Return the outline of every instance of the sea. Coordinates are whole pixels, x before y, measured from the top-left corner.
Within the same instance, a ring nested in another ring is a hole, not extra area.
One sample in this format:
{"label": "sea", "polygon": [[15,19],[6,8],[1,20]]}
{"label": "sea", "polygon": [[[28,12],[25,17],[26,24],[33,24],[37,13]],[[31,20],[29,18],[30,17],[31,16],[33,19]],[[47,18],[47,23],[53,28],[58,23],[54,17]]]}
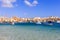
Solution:
{"label": "sea", "polygon": [[60,26],[47,26],[35,25],[0,25],[0,40],[60,40]]}

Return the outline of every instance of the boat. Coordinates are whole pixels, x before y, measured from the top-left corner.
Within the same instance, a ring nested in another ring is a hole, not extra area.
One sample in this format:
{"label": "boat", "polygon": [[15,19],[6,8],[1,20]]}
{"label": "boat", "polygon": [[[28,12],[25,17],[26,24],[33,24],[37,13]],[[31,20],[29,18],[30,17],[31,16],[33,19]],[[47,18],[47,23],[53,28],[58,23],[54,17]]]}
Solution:
{"label": "boat", "polygon": [[51,21],[48,21],[44,22],[11,22],[13,23],[9,22],[0,22],[0,25],[37,25],[48,26],[60,26],[60,22],[55,21],[57,22],[55,22]]}
{"label": "boat", "polygon": [[45,22],[40,23],[43,25],[52,26],[60,26],[60,23],[49,21]]}
{"label": "boat", "polygon": [[36,22],[36,24],[41,24],[41,22]]}
{"label": "boat", "polygon": [[36,25],[36,23],[32,22],[15,22],[14,25]]}
{"label": "boat", "polygon": [[11,23],[9,22],[0,22],[0,25],[11,25]]}

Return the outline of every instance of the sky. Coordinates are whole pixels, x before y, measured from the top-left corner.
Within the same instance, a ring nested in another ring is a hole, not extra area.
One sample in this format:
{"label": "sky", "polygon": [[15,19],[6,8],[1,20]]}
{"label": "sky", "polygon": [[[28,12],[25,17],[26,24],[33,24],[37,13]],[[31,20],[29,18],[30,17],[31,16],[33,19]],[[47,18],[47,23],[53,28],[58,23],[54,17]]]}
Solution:
{"label": "sky", "polygon": [[60,0],[0,0],[0,16],[13,17],[11,16],[24,17],[28,18],[37,17],[45,17],[52,16],[56,16],[60,17]]}

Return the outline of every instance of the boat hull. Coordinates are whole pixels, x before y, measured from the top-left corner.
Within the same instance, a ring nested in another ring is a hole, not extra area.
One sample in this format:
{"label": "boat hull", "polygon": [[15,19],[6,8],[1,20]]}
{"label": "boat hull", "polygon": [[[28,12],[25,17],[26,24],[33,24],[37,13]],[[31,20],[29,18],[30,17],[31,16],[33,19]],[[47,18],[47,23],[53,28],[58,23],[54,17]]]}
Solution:
{"label": "boat hull", "polygon": [[60,23],[54,22],[50,23],[46,22],[42,22],[42,25],[53,26],[60,26]]}

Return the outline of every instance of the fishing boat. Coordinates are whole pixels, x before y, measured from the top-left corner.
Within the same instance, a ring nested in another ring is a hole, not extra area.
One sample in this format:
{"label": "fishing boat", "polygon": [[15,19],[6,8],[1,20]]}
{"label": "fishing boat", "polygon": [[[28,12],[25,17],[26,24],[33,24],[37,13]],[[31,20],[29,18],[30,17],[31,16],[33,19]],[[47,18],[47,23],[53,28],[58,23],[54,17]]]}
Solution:
{"label": "fishing boat", "polygon": [[0,25],[11,25],[11,23],[9,22],[0,22]]}
{"label": "fishing boat", "polygon": [[52,26],[60,26],[60,23],[49,21],[45,22],[40,23],[43,25]]}
{"label": "fishing boat", "polygon": [[43,24],[40,22],[36,22],[36,24]]}
{"label": "fishing boat", "polygon": [[32,22],[15,22],[14,25],[36,25],[36,23]]}
{"label": "fishing boat", "polygon": [[51,21],[41,22],[40,21],[36,22],[29,21],[27,22],[0,22],[0,25],[37,25],[48,26],[60,26],[60,21],[53,21],[55,22]]}

